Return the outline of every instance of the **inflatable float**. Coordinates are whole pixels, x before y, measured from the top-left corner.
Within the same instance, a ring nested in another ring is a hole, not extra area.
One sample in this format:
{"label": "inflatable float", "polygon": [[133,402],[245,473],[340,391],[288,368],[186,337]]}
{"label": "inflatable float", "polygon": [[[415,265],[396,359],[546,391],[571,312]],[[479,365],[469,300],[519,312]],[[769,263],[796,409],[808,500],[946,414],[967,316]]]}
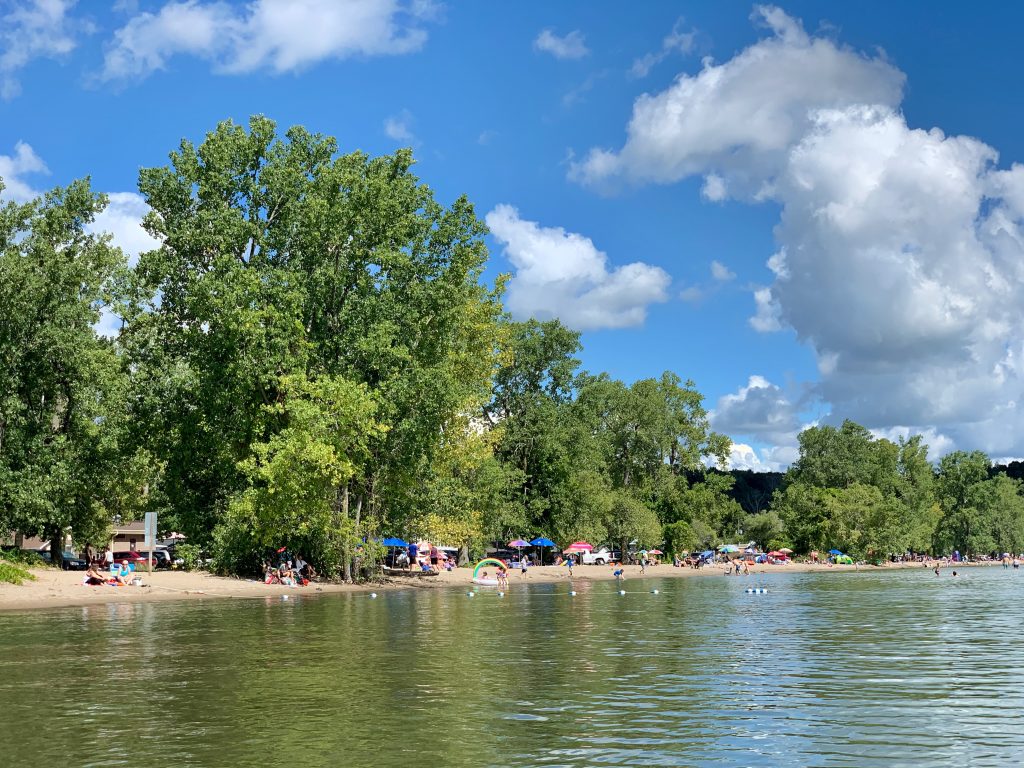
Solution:
{"label": "inflatable float", "polygon": [[480,561],[474,569],[472,581],[476,584],[484,586],[497,586],[499,582],[497,578],[480,578],[479,573],[482,568],[492,565],[495,566],[503,571],[507,571],[507,567],[502,561],[492,558],[487,558]]}

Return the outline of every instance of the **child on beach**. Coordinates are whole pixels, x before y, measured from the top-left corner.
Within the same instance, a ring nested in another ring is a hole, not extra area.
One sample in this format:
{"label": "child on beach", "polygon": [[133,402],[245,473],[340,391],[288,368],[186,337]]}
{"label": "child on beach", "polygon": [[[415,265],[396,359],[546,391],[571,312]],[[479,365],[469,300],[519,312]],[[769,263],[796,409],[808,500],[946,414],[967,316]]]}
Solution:
{"label": "child on beach", "polygon": [[507,588],[507,574],[505,570],[499,569],[497,573],[497,579],[499,588],[503,589]]}

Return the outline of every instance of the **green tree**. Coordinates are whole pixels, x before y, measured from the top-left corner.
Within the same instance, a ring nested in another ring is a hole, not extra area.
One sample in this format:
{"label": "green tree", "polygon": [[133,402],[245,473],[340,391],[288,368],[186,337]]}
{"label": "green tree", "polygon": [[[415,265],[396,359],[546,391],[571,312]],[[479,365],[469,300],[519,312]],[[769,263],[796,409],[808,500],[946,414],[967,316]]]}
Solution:
{"label": "green tree", "polygon": [[417,509],[430,457],[442,446],[441,435],[487,399],[497,352],[500,283],[493,291],[481,283],[485,229],[465,198],[445,209],[412,173],[413,158],[407,150],[375,159],[358,152],[339,156],[335,140],[294,127],[279,138],[273,121],[254,116],[247,129],[225,121],[197,147],[185,140],[166,167],[143,169],[139,187],[153,210],[146,223],[162,247],[141,257],[124,339],[143,381],[159,381],[160,396],[144,403],[138,420],[163,466],[164,494],[176,525],[198,539],[209,535],[235,497],[254,482],[246,468],[255,446],[271,444],[280,425],[271,408],[284,397],[282,381],[301,375],[311,382],[342,379],[367,387],[376,404],[375,421],[386,428],[373,432],[360,466],[339,476],[334,512],[363,530],[402,526]]}
{"label": "green tree", "polygon": [[95,329],[102,309],[116,297],[117,278],[125,265],[124,255],[104,236],[87,233],[86,228],[105,207],[106,197],[92,192],[86,179],[48,193],[43,198],[21,205],[7,202],[0,210],[0,367],[0,528],[49,538],[53,553],[63,552],[64,535],[72,529],[80,540],[104,532],[132,474],[123,471],[119,430],[122,423],[124,367],[112,341],[98,335]]}

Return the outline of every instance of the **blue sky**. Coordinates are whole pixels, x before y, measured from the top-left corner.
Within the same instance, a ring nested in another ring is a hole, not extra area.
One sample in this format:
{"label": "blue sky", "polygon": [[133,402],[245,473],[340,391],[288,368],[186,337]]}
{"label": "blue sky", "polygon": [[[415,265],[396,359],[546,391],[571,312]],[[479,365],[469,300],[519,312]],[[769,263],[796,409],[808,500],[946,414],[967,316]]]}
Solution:
{"label": "blue sky", "polygon": [[116,195],[104,225],[131,252],[147,245],[135,222],[144,210],[134,193],[138,167],[161,164],[183,136],[197,141],[220,120],[260,114],[336,136],[342,149],[382,153],[413,145],[420,175],[445,202],[465,192],[493,228],[491,274],[513,273],[507,306],[520,317],[551,314],[584,331],[584,365],[630,381],[673,369],[704,392],[718,427],[735,438],[734,465],[779,468],[795,458],[796,435],[805,425],[852,417],[889,438],[922,431],[936,454],[956,448],[982,448],[997,457],[1024,456],[1021,399],[1024,173],[1012,164],[1024,158],[1016,35],[1024,7],[997,3],[971,9],[940,3],[667,3],[498,3],[377,0],[79,2],[0,0],[0,171],[14,199],[90,173],[96,188]]}

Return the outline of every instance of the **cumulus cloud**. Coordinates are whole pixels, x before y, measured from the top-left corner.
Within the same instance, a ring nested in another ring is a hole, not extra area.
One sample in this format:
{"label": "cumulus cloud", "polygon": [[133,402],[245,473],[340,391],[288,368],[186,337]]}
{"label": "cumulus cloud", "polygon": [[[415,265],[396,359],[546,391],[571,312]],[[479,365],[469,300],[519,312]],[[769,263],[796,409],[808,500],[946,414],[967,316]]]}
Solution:
{"label": "cumulus cloud", "polygon": [[413,120],[411,113],[407,110],[403,110],[398,115],[394,115],[385,119],[384,124],[384,131],[387,136],[395,141],[404,143],[410,145],[416,143],[416,137],[413,132],[411,127]]}
{"label": "cumulus cloud", "polygon": [[109,233],[112,237],[112,243],[123,250],[131,266],[136,263],[141,253],[158,248],[161,242],[153,237],[142,227],[142,221],[149,211],[149,207],[138,193],[127,192],[108,193],[109,202],[106,209],[97,216],[87,230],[96,233]]}
{"label": "cumulus cloud", "polygon": [[75,48],[79,35],[90,31],[90,25],[72,18],[68,13],[75,4],[75,0],[29,0],[25,2],[14,2],[7,13],[0,16],[0,98],[8,100],[19,94],[21,89],[17,74],[35,58],[59,58],[67,55]]}
{"label": "cumulus cloud", "polygon": [[504,304],[516,318],[560,319],[568,326],[580,330],[637,326],[644,322],[649,304],[666,301],[670,278],[663,269],[639,262],[610,268],[607,255],[598,249],[588,237],[556,227],[546,227],[521,218],[516,208],[505,204],[497,206],[486,215],[486,222],[495,238],[505,246],[505,254],[516,270],[509,284]]}
{"label": "cumulus cloud", "polygon": [[688,176],[703,176],[709,199],[772,200],[782,212],[774,232],[780,248],[767,262],[774,280],[752,292],[756,311],[749,323],[760,332],[790,329],[816,353],[820,378],[813,394],[831,406],[831,419],[851,418],[875,430],[913,430],[938,442],[932,449],[979,448],[1000,456],[1024,453],[1024,312],[1024,165],[999,168],[997,151],[976,138],[909,126],[899,107],[905,76],[883,57],[861,54],[829,39],[809,36],[799,22],[774,7],[757,10],[769,34],[721,65],[706,61],[699,75],[681,75],[666,91],[637,99],[624,144],[619,150],[595,149],[571,171],[582,183],[670,183]]}
{"label": "cumulus cloud", "polygon": [[629,74],[635,78],[642,78],[647,76],[653,67],[660,63],[674,53],[688,54],[693,50],[696,39],[696,30],[683,30],[684,18],[679,18],[674,25],[672,31],[663,39],[661,47],[658,51],[645,54],[634,61]]}
{"label": "cumulus cloud", "polygon": [[549,53],[558,59],[566,60],[583,58],[589,53],[583,33],[578,30],[573,30],[561,38],[550,29],[543,29],[534,41],[534,46],[536,50]]}
{"label": "cumulus cloud", "polygon": [[761,442],[792,445],[802,427],[798,415],[798,406],[791,397],[778,386],[759,375],[749,376],[747,385],[738,389],[735,393],[722,396],[710,416],[714,430],[728,434],[756,438]]}
{"label": "cumulus cloud", "polygon": [[23,177],[29,175],[49,173],[47,166],[29,144],[20,141],[15,144],[14,152],[10,155],[0,154],[0,179],[5,187],[0,193],[0,198],[18,203],[24,203],[38,196],[39,192]]}
{"label": "cumulus cloud", "polygon": [[749,444],[733,442],[727,462],[728,469],[745,470],[751,470],[757,472],[780,472],[784,471],[799,458],[798,448],[794,446],[775,446],[756,449]]}
{"label": "cumulus cloud", "polygon": [[191,55],[211,62],[216,73],[237,74],[261,70],[282,73],[299,70],[324,60],[350,57],[403,54],[420,49],[428,37],[423,25],[433,14],[433,5],[426,2],[405,3],[398,0],[252,0],[240,6],[214,0],[177,0],[164,4],[158,11],[138,13],[116,32],[108,48],[100,77],[103,81],[141,78],[166,67],[169,60],[177,55]]}
{"label": "cumulus cloud", "polygon": [[716,281],[723,282],[727,282],[733,280],[736,276],[734,272],[730,270],[727,266],[716,260],[713,260],[710,265],[710,269],[712,276]]}
{"label": "cumulus cloud", "polygon": [[571,168],[571,176],[582,183],[611,186],[627,183],[671,183],[688,176],[715,171],[732,188],[753,195],[783,166],[792,144],[805,134],[813,118],[810,111],[825,107],[839,108],[860,104],[897,105],[901,96],[905,75],[882,59],[870,58],[827,40],[808,36],[799,23],[772,7],[759,7],[755,13],[772,33],[721,65],[705,58],[702,69],[697,75],[680,74],[669,88],[658,94],[644,94],[635,102],[624,146],[618,150],[595,148]]}

